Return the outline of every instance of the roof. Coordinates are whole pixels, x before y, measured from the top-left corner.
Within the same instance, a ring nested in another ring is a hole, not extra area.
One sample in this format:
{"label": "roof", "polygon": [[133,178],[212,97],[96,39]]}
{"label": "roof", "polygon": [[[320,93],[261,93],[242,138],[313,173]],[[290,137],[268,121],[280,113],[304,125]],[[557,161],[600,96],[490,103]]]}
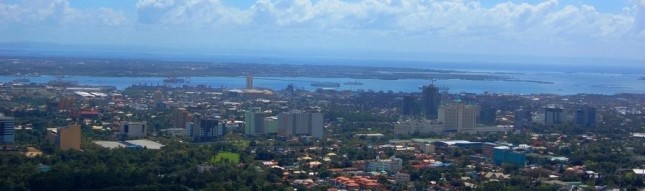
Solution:
{"label": "roof", "polygon": [[134,140],[124,141],[130,144],[136,145],[147,148],[148,149],[161,149],[164,145],[161,144],[156,142],[144,139],[140,139],[142,140]]}
{"label": "roof", "polygon": [[645,169],[633,169],[633,172],[638,175],[645,175]]}
{"label": "roof", "polygon": [[94,143],[100,146],[105,148],[109,148],[112,149],[121,147],[124,148],[128,146],[124,144],[119,142],[113,141],[94,141]]}

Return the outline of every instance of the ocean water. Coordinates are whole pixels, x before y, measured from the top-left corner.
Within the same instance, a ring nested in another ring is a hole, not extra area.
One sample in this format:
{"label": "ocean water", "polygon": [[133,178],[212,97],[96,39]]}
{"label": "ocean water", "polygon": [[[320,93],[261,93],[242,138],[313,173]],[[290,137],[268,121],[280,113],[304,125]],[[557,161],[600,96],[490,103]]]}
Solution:
{"label": "ocean water", "polygon": [[[493,93],[520,94],[539,94],[543,93],[567,95],[582,93],[593,94],[640,93],[645,93],[645,80],[638,80],[643,75],[632,74],[571,73],[554,72],[535,72],[531,73],[504,73],[496,74],[510,77],[517,80],[526,80],[541,81],[550,83],[541,83],[521,81],[486,81],[453,79],[447,80],[438,80],[433,83],[451,93],[482,93],[486,92]],[[414,79],[387,80],[373,79],[327,78],[293,77],[255,77],[253,86],[261,88],[284,89],[291,83],[297,88],[309,90],[314,90],[320,88],[309,85],[313,82],[332,82],[341,83],[340,87],[333,89],[344,90],[361,90],[407,92],[420,92],[419,87],[432,83],[430,80]],[[64,79],[87,85],[103,85],[114,86],[118,89],[123,89],[134,84],[163,85],[163,77],[105,77],[71,76]],[[244,77],[192,77],[188,80],[190,85],[204,85],[216,88],[244,88],[246,81]],[[41,76],[37,77],[25,77],[36,83],[45,83],[56,78],[52,76]],[[19,77],[12,76],[0,76],[0,82],[9,82]],[[365,85],[346,85],[342,83],[356,81],[361,82]]]}

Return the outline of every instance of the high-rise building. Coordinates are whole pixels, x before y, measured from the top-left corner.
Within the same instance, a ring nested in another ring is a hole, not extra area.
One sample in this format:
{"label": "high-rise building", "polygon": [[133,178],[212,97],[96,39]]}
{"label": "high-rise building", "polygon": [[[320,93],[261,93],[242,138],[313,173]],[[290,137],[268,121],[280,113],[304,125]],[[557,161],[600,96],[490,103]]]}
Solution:
{"label": "high-rise building", "polygon": [[245,135],[262,135],[266,133],[265,130],[264,124],[265,116],[261,109],[256,107],[257,108],[252,108],[245,113]]}
{"label": "high-rise building", "polygon": [[199,120],[199,135],[198,140],[203,141],[208,141],[212,140],[216,137],[222,135],[217,133],[219,133],[217,129],[219,125],[218,124],[218,120],[214,118],[210,117],[206,117]]}
{"label": "high-rise building", "polygon": [[496,115],[497,109],[493,108],[495,107],[482,107],[479,112],[479,120],[478,118],[479,123],[486,125],[495,125],[496,119]]}
{"label": "high-rise building", "polygon": [[402,110],[401,114],[407,116],[414,116],[418,115],[419,111],[418,113],[418,99],[416,96],[410,95],[408,95],[403,97],[403,103]]}
{"label": "high-rise building", "polygon": [[476,118],[478,109],[478,105],[469,105],[461,103],[456,103],[454,104],[442,105],[439,109],[438,121],[442,122],[444,126],[444,132],[471,132],[475,131],[476,123]]}
{"label": "high-rise building", "polygon": [[272,117],[267,117],[264,119],[264,123],[265,129],[266,134],[277,134],[278,124],[278,118],[275,116],[270,116]]}
{"label": "high-rise building", "polygon": [[549,106],[545,108],[545,118],[544,116],[545,124],[548,125],[555,125],[564,123],[566,120],[566,115],[564,112],[564,108],[556,106]]}
{"label": "high-rise building", "polygon": [[282,113],[278,115],[278,134],[284,136],[295,136],[306,135],[318,138],[322,138],[323,134],[323,114],[318,112],[291,111],[292,112],[288,112]]}
{"label": "high-rise building", "polygon": [[252,74],[248,74],[246,78],[246,89],[253,89],[253,78]]}
{"label": "high-rise building", "polygon": [[438,87],[437,87],[433,85],[426,85],[428,86],[423,86],[422,97],[422,111],[426,118],[427,119],[437,119],[438,117],[438,110],[441,100],[441,95],[440,95]]}
{"label": "high-rise building", "polygon": [[191,121],[190,117],[190,113],[185,109],[187,108],[177,108],[175,112],[173,121],[174,123],[174,127],[176,128],[180,128],[184,129],[186,128],[185,125],[186,123]]}
{"label": "high-rise building", "polygon": [[584,107],[586,108],[581,108],[576,110],[575,115],[575,117],[574,121],[575,125],[585,127],[594,127],[596,124],[596,109],[593,107]]}
{"label": "high-rise building", "polygon": [[57,129],[56,144],[62,150],[67,150],[71,149],[76,150],[80,150],[81,148],[81,135],[82,137],[81,129],[80,125],[74,124],[75,125],[70,125],[66,127],[61,127]]}
{"label": "high-rise building", "polygon": [[521,127],[526,127],[531,124],[532,120],[532,116],[531,111],[527,110],[520,109],[515,111],[514,112],[514,126],[518,128]]}
{"label": "high-rise building", "polygon": [[0,113],[0,143],[6,144],[10,144],[14,143],[15,139],[14,126],[14,118],[12,117],[7,117]]}

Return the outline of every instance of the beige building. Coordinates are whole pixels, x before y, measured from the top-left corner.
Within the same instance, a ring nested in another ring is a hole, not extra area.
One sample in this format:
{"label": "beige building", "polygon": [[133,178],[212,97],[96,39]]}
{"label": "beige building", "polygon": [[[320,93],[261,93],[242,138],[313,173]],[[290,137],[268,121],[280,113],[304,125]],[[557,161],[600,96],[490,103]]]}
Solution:
{"label": "beige building", "polygon": [[460,103],[455,103],[453,104],[443,105],[439,108],[439,112],[438,121],[442,122],[444,127],[444,132],[452,133],[475,132],[476,122],[477,115],[479,110],[479,106]]}
{"label": "beige building", "polygon": [[75,125],[70,125],[66,127],[60,127],[57,129],[56,144],[62,150],[69,150],[67,149],[80,150],[81,148],[81,129],[80,125],[74,124]]}

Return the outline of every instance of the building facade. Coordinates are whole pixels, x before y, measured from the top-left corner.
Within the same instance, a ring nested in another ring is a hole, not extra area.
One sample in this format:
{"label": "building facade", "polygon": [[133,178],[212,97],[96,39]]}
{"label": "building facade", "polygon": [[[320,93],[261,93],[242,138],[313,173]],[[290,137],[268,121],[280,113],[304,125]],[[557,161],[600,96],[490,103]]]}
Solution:
{"label": "building facade", "polygon": [[322,138],[323,134],[323,114],[318,112],[289,111],[278,115],[278,135],[285,136],[299,136],[303,135],[310,136],[317,138]]}
{"label": "building facade", "polygon": [[61,127],[57,129],[56,145],[62,150],[70,150],[68,149],[76,150],[80,150],[81,148],[81,140],[82,134],[80,125],[74,124],[75,125],[70,125],[66,127]]}
{"label": "building facade", "polygon": [[471,132],[475,132],[476,123],[476,119],[479,109],[477,105],[470,105],[459,103],[443,105],[439,108],[439,117],[438,121],[442,122],[444,126],[444,132],[451,133]]}
{"label": "building facade", "polygon": [[5,144],[10,144],[14,143],[15,139],[14,120],[14,118],[5,116],[2,114],[0,114],[0,143]]}
{"label": "building facade", "polygon": [[439,92],[439,88],[433,85],[428,85],[423,87],[422,92],[422,111],[426,118],[427,119],[437,119],[438,117],[438,110],[441,100],[441,96]]}

